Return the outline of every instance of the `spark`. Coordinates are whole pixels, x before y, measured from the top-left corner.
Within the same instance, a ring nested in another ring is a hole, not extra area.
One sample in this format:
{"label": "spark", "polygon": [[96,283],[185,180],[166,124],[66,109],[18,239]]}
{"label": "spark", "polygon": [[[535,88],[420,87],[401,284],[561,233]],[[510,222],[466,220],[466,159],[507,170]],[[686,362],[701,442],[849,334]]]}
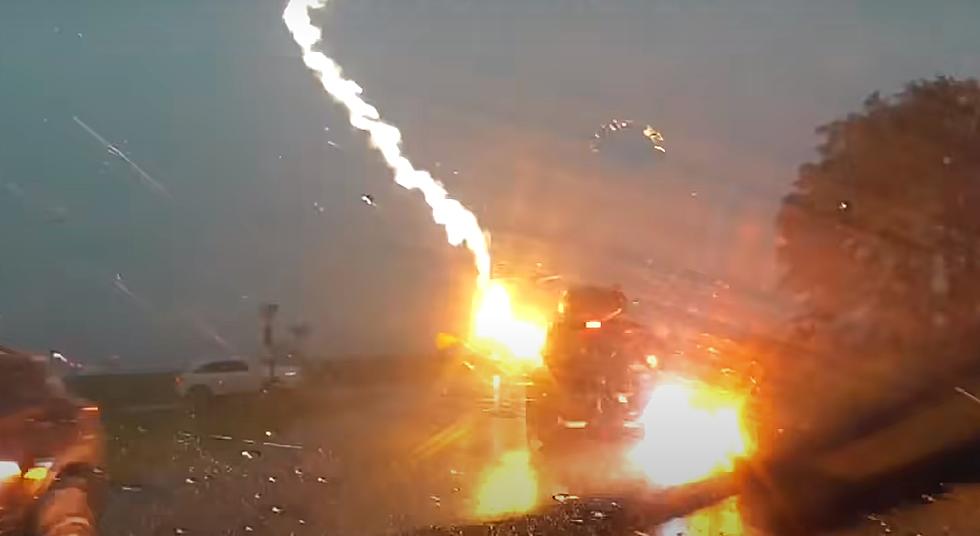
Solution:
{"label": "spark", "polygon": [[538,367],[542,364],[541,352],[546,341],[547,322],[543,317],[529,307],[515,308],[508,289],[500,280],[494,279],[478,292],[474,301],[474,311],[471,338],[472,345],[477,349],[502,361],[505,365]]}
{"label": "spark", "polygon": [[170,196],[168,190],[158,181],[151,176],[134,161],[114,144],[110,142],[102,136],[77,116],[73,116],[73,120],[82,128],[104,146],[110,154],[126,162],[152,190],[159,194]]}
{"label": "spark", "polygon": [[750,454],[754,446],[743,419],[745,400],[740,395],[723,391],[700,383],[672,380],[663,383],[654,389],[640,420],[645,432],[645,439],[637,444],[630,454],[630,458],[652,483],[664,486],[678,485],[698,481],[715,474],[731,471],[736,460]]}
{"label": "spark", "polygon": [[538,494],[538,480],[537,475],[530,461],[530,452],[519,449],[503,453],[496,463],[483,474],[476,499],[476,516],[482,519],[494,519],[509,515],[526,513],[536,506]]}
{"label": "spark", "polygon": [[396,127],[383,121],[379,111],[361,96],[363,90],[356,82],[345,77],[340,66],[333,60],[313,47],[321,40],[322,31],[311,23],[310,10],[324,7],[328,0],[290,0],[283,13],[283,20],[301,50],[304,63],[319,79],[324,90],[335,100],[348,109],[350,126],[367,133],[372,146],[378,150],[393,173],[395,182],[407,190],[419,190],[431,209],[433,221],[444,227],[450,244],[454,246],[465,245],[473,255],[479,284],[486,283],[490,274],[490,257],[487,239],[475,215],[458,201],[450,197],[444,186],[427,171],[416,169],[410,160],[402,154],[401,146],[402,134]]}

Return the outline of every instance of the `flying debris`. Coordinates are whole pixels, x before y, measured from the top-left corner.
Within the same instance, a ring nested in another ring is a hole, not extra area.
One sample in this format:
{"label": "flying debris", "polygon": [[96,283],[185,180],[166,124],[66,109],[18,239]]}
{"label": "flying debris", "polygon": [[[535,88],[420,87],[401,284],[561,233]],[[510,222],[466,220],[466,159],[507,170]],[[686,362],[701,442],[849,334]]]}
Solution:
{"label": "flying debris", "polygon": [[3,185],[5,190],[12,196],[17,198],[30,210],[43,213],[43,223],[57,224],[64,223],[67,219],[68,212],[66,208],[62,206],[51,205],[41,202],[34,196],[29,196],[19,184],[12,182],[8,182]]}
{"label": "flying debris", "polygon": [[363,202],[367,205],[372,207],[376,207],[377,205],[373,196],[369,194],[363,194],[360,198],[362,202]]}
{"label": "flying debris", "polygon": [[[616,132],[628,130],[632,129],[635,124],[633,120],[623,120],[614,119],[602,125],[593,135],[590,144],[590,148],[592,152],[599,152],[603,142]],[[653,149],[662,153],[667,153],[664,144],[664,138],[661,132],[647,124],[642,129],[642,134],[651,144]]]}
{"label": "flying debris", "polygon": [[105,147],[109,154],[127,163],[130,167],[150,189],[159,194],[170,196],[169,191],[158,181],[151,176],[117,146],[106,139],[84,122],[78,116],[73,116],[73,120],[88,133]]}
{"label": "flying debris", "polygon": [[140,296],[133,292],[126,284],[121,273],[116,273],[113,282],[113,286],[119,291],[133,301],[136,305],[145,310],[149,309],[149,303]]}

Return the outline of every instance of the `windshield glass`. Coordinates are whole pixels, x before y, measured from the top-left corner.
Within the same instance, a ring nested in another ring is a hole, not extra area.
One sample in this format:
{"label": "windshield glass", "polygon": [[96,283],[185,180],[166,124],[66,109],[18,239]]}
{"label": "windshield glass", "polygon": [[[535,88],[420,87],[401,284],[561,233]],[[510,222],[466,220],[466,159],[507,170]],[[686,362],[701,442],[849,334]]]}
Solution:
{"label": "windshield glass", "polygon": [[[685,1],[282,0],[270,2],[10,2],[0,18],[0,243],[0,343],[48,360],[88,411],[24,427],[52,467],[96,467],[106,500],[84,500],[99,534],[398,534],[507,521],[519,533],[726,534],[871,531],[980,534],[952,504],[975,504],[980,493],[967,469],[980,439],[980,299],[972,293],[980,276],[980,3]],[[0,409],[33,386],[0,370]],[[28,494],[38,504],[81,478],[76,475]]]}

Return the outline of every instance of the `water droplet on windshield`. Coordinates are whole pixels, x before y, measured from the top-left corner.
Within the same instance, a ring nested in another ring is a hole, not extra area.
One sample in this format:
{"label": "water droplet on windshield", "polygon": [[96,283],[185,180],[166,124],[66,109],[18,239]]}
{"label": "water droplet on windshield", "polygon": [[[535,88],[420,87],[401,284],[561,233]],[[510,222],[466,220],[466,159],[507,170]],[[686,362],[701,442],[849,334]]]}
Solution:
{"label": "water droplet on windshield", "polygon": [[250,460],[255,459],[261,457],[261,452],[254,449],[248,450],[241,450],[241,456],[245,458]]}
{"label": "water droplet on windshield", "polygon": [[183,481],[187,484],[194,484],[198,483],[198,482],[197,478],[193,477],[188,477]]}
{"label": "water droplet on windshield", "polygon": [[267,479],[267,481],[271,483],[275,483],[277,482],[277,478],[274,476],[269,476]]}
{"label": "water droplet on windshield", "polygon": [[274,514],[282,514],[285,510],[281,507],[277,506],[273,506],[272,505],[271,510]]}

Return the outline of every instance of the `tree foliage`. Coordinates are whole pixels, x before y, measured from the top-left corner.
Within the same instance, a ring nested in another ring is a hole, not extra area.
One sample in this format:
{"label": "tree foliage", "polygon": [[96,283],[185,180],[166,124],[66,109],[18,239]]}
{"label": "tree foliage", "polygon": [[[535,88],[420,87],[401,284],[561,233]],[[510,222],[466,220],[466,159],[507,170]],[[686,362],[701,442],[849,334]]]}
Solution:
{"label": "tree foliage", "polygon": [[934,342],[975,338],[980,317],[980,133],[980,83],[943,77],[908,84],[900,93],[886,98],[874,93],[865,100],[862,110],[816,129],[823,142],[818,146],[819,160],[802,165],[792,191],[785,199],[777,219],[780,241],[776,252],[785,271],[783,282],[818,325],[856,345],[880,344],[912,351]]}

